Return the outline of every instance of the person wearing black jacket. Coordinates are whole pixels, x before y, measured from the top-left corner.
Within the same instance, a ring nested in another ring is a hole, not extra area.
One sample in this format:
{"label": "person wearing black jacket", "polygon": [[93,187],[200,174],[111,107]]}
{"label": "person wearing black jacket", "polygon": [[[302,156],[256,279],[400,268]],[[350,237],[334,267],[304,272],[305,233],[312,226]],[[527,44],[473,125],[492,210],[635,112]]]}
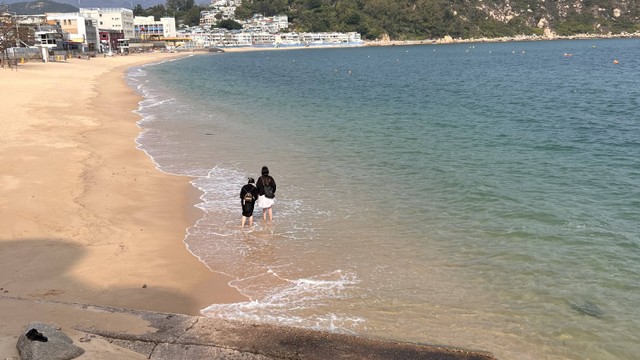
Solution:
{"label": "person wearing black jacket", "polygon": [[249,220],[249,226],[253,226],[253,217],[254,205],[259,196],[258,190],[254,184],[255,182],[254,178],[248,177],[248,183],[242,187],[240,192],[240,196],[242,207],[242,214],[241,227],[244,227],[247,217]]}
{"label": "person wearing black jacket", "polygon": [[261,171],[262,175],[258,180],[256,185],[257,185],[259,195],[257,205],[261,207],[263,212],[262,214],[263,220],[266,220],[267,213],[270,221],[272,221],[272,205],[274,204],[274,200],[276,189],[276,183],[274,179],[269,174],[269,170],[267,166],[263,166]]}

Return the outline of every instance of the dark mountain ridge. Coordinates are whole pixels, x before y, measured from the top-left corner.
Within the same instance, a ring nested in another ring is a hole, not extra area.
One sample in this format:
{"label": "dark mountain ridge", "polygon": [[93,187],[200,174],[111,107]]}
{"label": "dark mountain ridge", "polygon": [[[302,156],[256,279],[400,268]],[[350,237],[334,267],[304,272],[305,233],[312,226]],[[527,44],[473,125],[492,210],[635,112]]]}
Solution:
{"label": "dark mountain ridge", "polygon": [[47,12],[60,12],[64,13],[69,12],[78,12],[78,8],[72,5],[55,2],[47,0],[41,0],[43,1],[22,2],[5,5],[0,5],[0,12],[4,11],[14,13],[21,15],[34,15],[43,14]]}

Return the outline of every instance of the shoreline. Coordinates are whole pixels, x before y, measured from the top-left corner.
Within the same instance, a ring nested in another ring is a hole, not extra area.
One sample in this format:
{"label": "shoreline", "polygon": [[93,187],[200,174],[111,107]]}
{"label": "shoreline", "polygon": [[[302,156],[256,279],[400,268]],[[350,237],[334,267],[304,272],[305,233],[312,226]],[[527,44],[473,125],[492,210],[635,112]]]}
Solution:
{"label": "shoreline", "polygon": [[[139,133],[137,109],[141,96],[126,84],[125,74],[131,67],[186,56],[182,54],[155,53],[86,60],[74,59],[58,63],[28,63],[20,66],[18,71],[0,68],[3,116],[0,120],[0,161],[0,295],[33,300],[60,301],[194,315],[213,303],[233,303],[247,299],[228,284],[231,278],[211,271],[188,251],[184,242],[186,231],[197,215],[191,179],[161,172],[145,152],[136,148],[135,140]],[[30,306],[0,306],[0,317],[7,320],[0,329],[0,354],[15,352],[15,341],[28,322],[52,317],[63,327],[71,328],[87,321],[64,313],[50,314],[33,312]]]}
{"label": "shoreline", "polygon": [[0,121],[0,161],[0,319],[0,357],[9,359],[20,358],[15,344],[31,322],[52,323],[86,351],[84,357],[99,360],[115,359],[210,358],[222,355],[255,360],[346,357],[357,359],[385,358],[456,359],[495,359],[491,354],[442,346],[433,346],[338,334],[301,328],[206,318],[198,313],[208,305],[246,301],[245,297],[228,285],[230,277],[211,271],[188,250],[184,242],[186,231],[202,213],[194,206],[200,195],[188,178],[163,173],[145,152],[137,148],[135,140],[139,133],[137,109],[141,96],[126,83],[126,72],[132,67],[183,56],[179,54],[148,54],[136,56],[71,61],[63,63],[27,63],[18,71],[0,69],[5,115]]}
{"label": "shoreline", "polygon": [[[512,43],[542,41],[583,40],[629,39],[636,39],[640,38],[640,31],[639,33],[611,35],[594,35],[586,34],[567,36],[556,36],[522,35],[510,37],[490,38],[456,39],[449,37],[438,39],[408,40],[364,40],[362,44],[356,45],[330,44],[307,46],[302,45],[298,46],[283,46],[279,47],[253,46],[221,47],[216,47],[224,52],[232,53],[237,52],[271,51],[280,50],[322,49],[335,49],[356,48],[398,46],[434,45],[457,44],[503,43]],[[195,50],[195,52],[200,52],[205,50]]]}
{"label": "shoreline", "polygon": [[595,35],[585,34],[566,36],[521,35],[509,37],[490,38],[456,39],[449,37],[438,39],[410,40],[390,40],[386,41],[380,40],[366,41],[364,46],[391,46],[414,45],[428,45],[451,44],[458,44],[499,43],[523,42],[546,41],[579,40],[595,40],[618,39],[635,39],[640,38],[640,32],[639,33],[611,35]]}

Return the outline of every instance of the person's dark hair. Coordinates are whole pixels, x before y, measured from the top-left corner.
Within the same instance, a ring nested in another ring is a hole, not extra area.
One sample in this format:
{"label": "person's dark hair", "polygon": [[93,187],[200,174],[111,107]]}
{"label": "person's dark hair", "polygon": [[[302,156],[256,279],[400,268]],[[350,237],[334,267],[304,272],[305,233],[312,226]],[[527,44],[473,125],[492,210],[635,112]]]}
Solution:
{"label": "person's dark hair", "polygon": [[267,166],[263,166],[262,169],[261,173],[263,174],[261,175],[269,175],[269,170]]}
{"label": "person's dark hair", "polygon": [[255,183],[255,182],[254,178],[250,177],[248,179],[248,183],[250,184]]}

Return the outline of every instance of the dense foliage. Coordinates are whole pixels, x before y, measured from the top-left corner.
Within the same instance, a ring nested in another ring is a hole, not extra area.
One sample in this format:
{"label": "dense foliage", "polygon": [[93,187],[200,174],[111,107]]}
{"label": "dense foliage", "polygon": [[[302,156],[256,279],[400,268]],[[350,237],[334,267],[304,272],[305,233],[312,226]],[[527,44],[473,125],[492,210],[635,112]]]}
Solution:
{"label": "dense foliage", "polygon": [[[585,33],[602,34],[640,31],[638,11],[634,0],[586,0],[582,1],[554,0],[499,0],[491,2],[479,0],[256,0],[244,2],[236,14],[239,19],[248,18],[256,12],[268,16],[285,13],[297,31],[359,31],[365,38],[375,39],[387,33],[392,40],[440,38],[447,35],[457,38],[490,38],[506,36],[542,34],[543,30],[538,25],[542,18],[547,22],[550,29],[561,35],[581,34]],[[614,16],[614,9],[619,9],[619,16]]]}
{"label": "dense foliage", "polygon": [[199,24],[200,16],[201,11],[206,10],[206,7],[195,5],[194,0],[167,0],[166,5],[159,4],[145,9],[138,3],[133,9],[134,16],[154,16],[155,20],[158,20],[162,17],[175,17],[178,25],[194,26]]}
{"label": "dense foliage", "polygon": [[228,30],[238,30],[243,28],[242,24],[239,23],[233,20],[222,20],[219,22],[214,27],[227,29]]}

